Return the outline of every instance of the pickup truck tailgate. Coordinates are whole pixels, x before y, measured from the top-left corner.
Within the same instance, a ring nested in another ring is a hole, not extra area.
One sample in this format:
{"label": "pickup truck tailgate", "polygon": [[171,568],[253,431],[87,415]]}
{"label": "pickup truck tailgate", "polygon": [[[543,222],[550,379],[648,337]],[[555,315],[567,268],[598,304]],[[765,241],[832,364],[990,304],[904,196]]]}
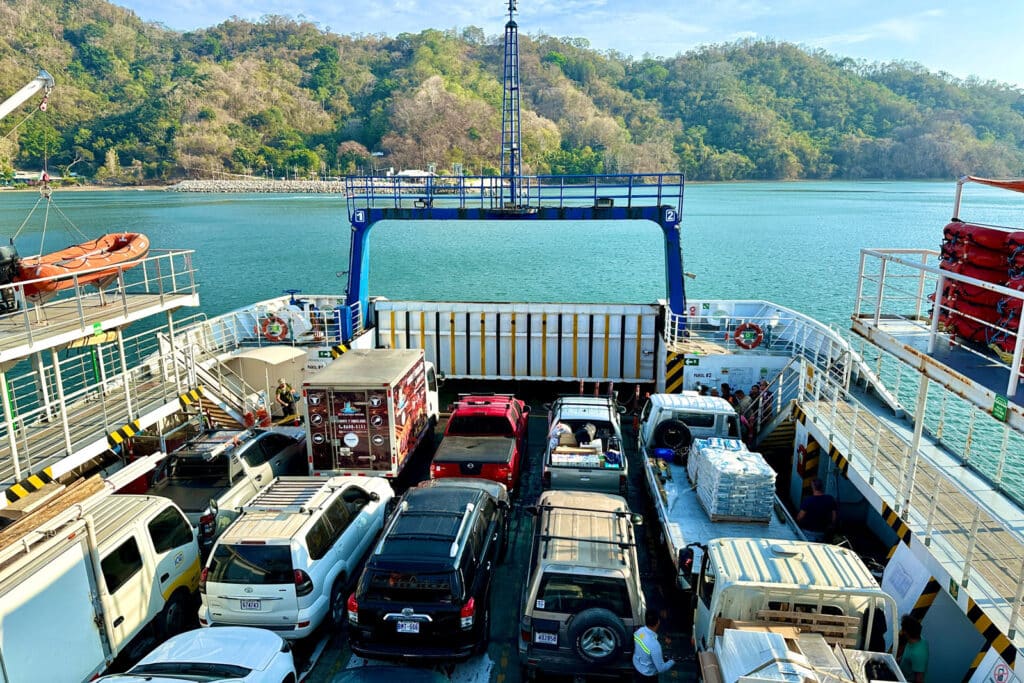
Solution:
{"label": "pickup truck tailgate", "polygon": [[448,436],[443,439],[434,456],[431,474],[433,478],[452,477],[477,477],[497,481],[511,488],[512,460],[515,454],[515,441],[512,437],[490,436]]}

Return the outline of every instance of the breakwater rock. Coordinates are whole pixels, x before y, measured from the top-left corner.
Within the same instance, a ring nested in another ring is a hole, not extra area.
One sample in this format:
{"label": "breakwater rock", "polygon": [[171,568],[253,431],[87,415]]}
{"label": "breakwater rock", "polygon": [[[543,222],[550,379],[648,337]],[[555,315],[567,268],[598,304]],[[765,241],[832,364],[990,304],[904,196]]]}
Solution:
{"label": "breakwater rock", "polygon": [[168,191],[179,192],[217,193],[328,193],[343,194],[345,190],[345,181],[293,180],[243,179],[236,180],[185,180],[164,189]]}

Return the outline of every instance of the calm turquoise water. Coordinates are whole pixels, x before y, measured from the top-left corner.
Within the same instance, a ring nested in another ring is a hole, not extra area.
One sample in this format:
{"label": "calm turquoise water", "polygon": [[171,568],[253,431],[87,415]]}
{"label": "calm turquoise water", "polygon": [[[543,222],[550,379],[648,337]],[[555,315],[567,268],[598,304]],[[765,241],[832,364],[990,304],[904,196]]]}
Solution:
{"label": "calm turquoise water", "polygon": [[[829,182],[688,184],[683,215],[685,269],[698,275],[687,283],[688,295],[695,298],[762,298],[783,304],[830,322],[845,323],[852,310],[860,247],[937,247],[953,206],[955,183]],[[370,293],[396,298],[503,301],[648,302],[664,296],[664,263],[660,229],[648,223],[391,223],[377,225],[371,240]],[[114,230],[142,231],[150,237],[154,248],[194,248],[204,312],[212,316],[295,287],[309,293],[336,293],[344,290],[349,230],[344,200],[340,196],[264,195],[208,195],[155,192],[56,192],[52,201],[89,238]],[[968,186],[963,215],[971,220],[1008,225],[1020,223],[1021,198],[979,186]],[[8,238],[21,226],[39,195],[29,192],[1,192],[0,221]],[[42,251],[51,251],[82,240],[52,208]],[[23,255],[39,253],[44,221],[40,208],[28,221],[15,243]]]}
{"label": "calm turquoise water", "polygon": [[[852,310],[861,247],[938,248],[953,207],[955,183],[833,182],[696,184],[686,187],[683,223],[686,270],[698,276],[686,282],[690,297],[768,299],[846,328]],[[647,223],[390,223],[377,225],[371,240],[370,293],[397,299],[600,302],[650,302],[664,296],[664,261],[660,229]],[[211,316],[296,288],[311,294],[344,292],[349,230],[344,199],[339,196],[178,194],[161,192],[57,192],[54,205],[88,237],[121,230],[145,232],[155,248],[194,249],[203,311]],[[962,216],[970,221],[1019,226],[1021,197],[980,186],[968,186]],[[50,209],[42,246],[44,215],[39,209],[26,223],[15,243],[23,255],[54,250],[83,240],[54,209]],[[31,192],[1,192],[0,223],[13,236],[39,197]],[[1017,457],[1008,466],[1006,485],[1012,495],[1024,496],[1024,464]],[[995,449],[975,448],[990,475],[993,469]],[[968,423],[966,411],[946,424],[948,434]]]}

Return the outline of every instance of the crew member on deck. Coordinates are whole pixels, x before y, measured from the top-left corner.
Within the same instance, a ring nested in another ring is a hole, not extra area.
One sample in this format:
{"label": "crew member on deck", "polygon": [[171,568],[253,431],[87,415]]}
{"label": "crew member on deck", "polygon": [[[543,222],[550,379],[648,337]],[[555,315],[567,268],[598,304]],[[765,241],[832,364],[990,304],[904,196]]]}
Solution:
{"label": "crew member on deck", "polygon": [[824,492],[824,484],[821,479],[815,478],[812,483],[812,494],[802,501],[796,520],[810,540],[820,542],[826,540],[826,536],[835,529],[837,518],[838,506],[834,497]]}
{"label": "crew member on deck", "polygon": [[664,660],[662,651],[657,632],[660,625],[660,615],[656,610],[648,608],[645,615],[645,625],[634,632],[634,652],[632,661],[634,669],[634,681],[658,681],[660,673],[669,670],[675,663],[674,659]]}
{"label": "crew member on deck", "polygon": [[282,417],[287,417],[296,415],[294,391],[284,378],[280,378],[276,393],[276,400],[282,409]]}

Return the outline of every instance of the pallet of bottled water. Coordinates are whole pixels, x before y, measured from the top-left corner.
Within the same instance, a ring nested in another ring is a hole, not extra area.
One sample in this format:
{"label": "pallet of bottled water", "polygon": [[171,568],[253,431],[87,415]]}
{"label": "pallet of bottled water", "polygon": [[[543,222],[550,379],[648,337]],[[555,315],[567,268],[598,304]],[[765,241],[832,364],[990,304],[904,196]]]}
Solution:
{"label": "pallet of bottled water", "polygon": [[687,463],[687,473],[692,484],[696,484],[698,475],[698,464],[711,455],[722,451],[737,452],[747,450],[745,444],[740,440],[715,437],[694,439],[691,445],[690,454]]}
{"label": "pallet of bottled water", "polygon": [[[697,496],[712,521],[739,521],[770,522],[774,504],[776,474],[759,453],[751,452],[742,447],[742,442],[738,442],[741,448],[736,448],[735,443],[704,444],[692,450],[690,467],[694,468]],[[734,442],[735,440],[718,439],[719,442]]]}

